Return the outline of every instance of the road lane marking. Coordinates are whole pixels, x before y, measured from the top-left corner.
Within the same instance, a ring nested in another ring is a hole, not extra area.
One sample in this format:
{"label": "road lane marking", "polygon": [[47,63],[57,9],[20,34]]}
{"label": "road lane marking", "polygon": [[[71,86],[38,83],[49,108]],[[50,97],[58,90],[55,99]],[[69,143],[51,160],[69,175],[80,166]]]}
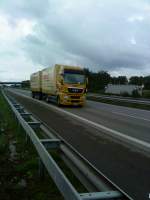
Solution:
{"label": "road lane marking", "polygon": [[[113,106],[114,109],[114,106],[117,107],[115,106],[117,105],[111,105],[111,106],[110,108],[110,104],[103,103],[99,102],[95,102],[101,104],[102,104],[106,106],[106,104],[108,108],[107,108],[103,109],[105,108],[101,108],[99,109],[105,111],[107,109],[107,111],[112,113],[115,114],[126,116],[136,119],[142,120],[150,122],[150,119],[142,117],[138,117],[137,118],[136,113],[131,114],[127,114],[119,112],[112,111],[110,110],[112,106]],[[143,111],[149,114],[150,114],[150,111],[146,110],[139,110],[138,108],[138,111],[142,113]],[[125,108],[128,109],[129,111],[132,109],[129,108]],[[92,102],[90,101],[88,100],[88,102]],[[97,109],[98,109],[97,105],[96,108]],[[96,107],[94,106],[93,106],[94,108]],[[119,107],[121,106],[117,106],[118,107]],[[123,107],[122,109],[124,109]]]}
{"label": "road lane marking", "polygon": [[102,124],[98,124],[98,123],[92,121],[85,118],[72,113],[68,111],[64,110],[60,108],[42,101],[37,100],[23,94],[18,93],[19,92],[13,92],[19,95],[29,99],[50,108],[57,111],[68,115],[91,126],[106,133],[108,135],[112,137],[114,136],[116,138],[134,145],[139,148],[142,149],[147,150],[145,151],[150,151],[150,143],[143,141],[139,139],[135,138],[131,136],[125,135],[125,134],[120,132],[104,126]]}
{"label": "road lane marking", "polygon": [[118,112],[116,112],[112,111],[112,113],[120,115],[129,117],[142,120],[147,121],[149,121],[150,123],[150,119],[148,119],[141,117],[137,117],[133,115],[126,114]]}
{"label": "road lane marking", "polygon": [[149,105],[150,103],[150,102],[148,99],[147,101],[143,100],[129,99],[125,98],[111,97],[113,96],[109,97],[111,96],[96,95],[89,95],[87,96],[92,97],[104,99],[115,100],[120,101],[118,100],[122,101],[131,102],[131,103],[144,104]]}

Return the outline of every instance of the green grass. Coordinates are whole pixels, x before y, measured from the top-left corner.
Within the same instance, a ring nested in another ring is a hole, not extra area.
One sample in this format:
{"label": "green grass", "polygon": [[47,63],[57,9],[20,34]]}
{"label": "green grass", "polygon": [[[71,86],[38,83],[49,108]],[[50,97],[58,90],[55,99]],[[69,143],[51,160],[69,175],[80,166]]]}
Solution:
{"label": "green grass", "polygon": [[[17,123],[7,103],[0,92],[0,150],[0,181],[3,186],[4,187],[0,187],[0,193],[1,199],[5,200],[10,199],[19,199],[26,200],[24,199],[44,200],[49,199],[56,200],[60,200],[64,199],[58,190],[50,176],[46,173],[44,180],[39,179],[38,168],[38,156],[32,144],[30,143],[27,144],[25,141],[25,134],[23,130]],[[17,159],[13,161],[10,160],[10,154],[9,145],[10,141],[15,141],[15,144],[17,152]],[[18,184],[23,178],[26,182],[26,187],[22,187]]]}
{"label": "green grass", "polygon": [[146,98],[150,98],[150,90],[143,90],[143,97]]}

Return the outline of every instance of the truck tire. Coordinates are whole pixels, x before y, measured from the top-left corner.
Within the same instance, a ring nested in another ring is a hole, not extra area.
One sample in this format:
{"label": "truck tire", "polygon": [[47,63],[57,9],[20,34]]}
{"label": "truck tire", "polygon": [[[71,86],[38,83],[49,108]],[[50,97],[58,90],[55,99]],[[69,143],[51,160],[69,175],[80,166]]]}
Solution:
{"label": "truck tire", "polygon": [[35,98],[35,95],[33,91],[32,94],[32,98]]}
{"label": "truck tire", "polygon": [[40,100],[42,100],[42,93],[40,91],[38,98]]}
{"label": "truck tire", "polygon": [[60,101],[60,97],[58,95],[57,100],[57,104],[60,108],[61,104]]}

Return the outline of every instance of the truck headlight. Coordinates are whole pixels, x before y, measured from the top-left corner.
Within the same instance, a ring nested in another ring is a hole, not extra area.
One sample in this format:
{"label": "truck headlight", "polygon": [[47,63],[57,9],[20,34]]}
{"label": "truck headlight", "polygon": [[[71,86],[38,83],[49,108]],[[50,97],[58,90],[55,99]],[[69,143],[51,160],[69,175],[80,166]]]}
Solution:
{"label": "truck headlight", "polygon": [[64,99],[68,99],[70,97],[66,95],[65,94]]}

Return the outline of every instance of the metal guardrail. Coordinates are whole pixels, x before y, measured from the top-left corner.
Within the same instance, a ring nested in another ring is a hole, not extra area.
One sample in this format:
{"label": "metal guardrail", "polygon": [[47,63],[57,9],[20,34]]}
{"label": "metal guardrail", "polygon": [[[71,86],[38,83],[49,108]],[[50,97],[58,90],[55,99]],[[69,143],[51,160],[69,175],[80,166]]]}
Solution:
{"label": "metal guardrail", "polygon": [[[11,97],[6,95],[3,90],[4,96],[10,106],[18,121],[23,128],[26,134],[26,139],[30,138],[40,158],[39,167],[40,165],[40,173],[42,176],[44,167],[46,168],[49,174],[54,181],[56,185],[66,200],[102,200],[106,199],[117,200],[134,200],[124,192],[116,185],[107,178],[104,174],[99,171],[91,164],[70,145],[59,136],[55,133],[51,131],[42,123],[38,121],[19,104]],[[60,149],[60,155],[68,166],[69,166],[73,173],[77,176],[80,181],[89,192],[87,193],[78,193],[77,191],[54,160],[50,154],[48,150],[53,148]],[[39,139],[35,131],[38,127],[50,138],[44,139]],[[29,116],[32,120],[28,121]]]}
{"label": "metal guardrail", "polygon": [[139,100],[126,98],[118,97],[114,96],[116,97],[112,96],[103,95],[95,94],[88,94],[88,97],[92,97],[100,99],[109,100],[111,100],[123,102],[131,103],[145,105],[150,105],[150,101],[146,100]]}

